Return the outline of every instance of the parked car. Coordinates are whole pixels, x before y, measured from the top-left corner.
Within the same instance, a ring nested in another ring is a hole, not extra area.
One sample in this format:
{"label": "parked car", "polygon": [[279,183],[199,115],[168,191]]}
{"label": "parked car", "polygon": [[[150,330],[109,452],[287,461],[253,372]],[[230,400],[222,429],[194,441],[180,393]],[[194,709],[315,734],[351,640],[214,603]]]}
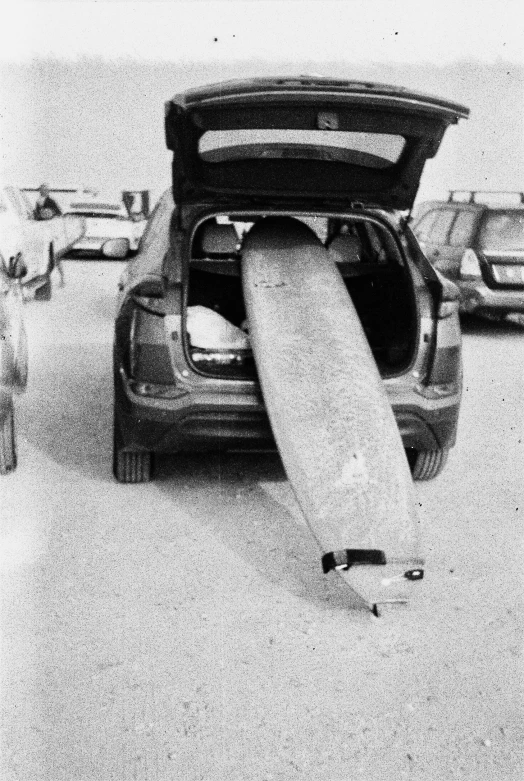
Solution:
{"label": "parked car", "polygon": [[14,396],[24,391],[27,383],[28,361],[27,339],[22,316],[22,294],[20,282],[28,271],[20,257],[6,261],[0,254],[0,476],[15,470],[17,461],[16,446]]}
{"label": "parked car", "polygon": [[461,344],[456,287],[431,267],[401,212],[412,207],[426,158],[435,155],[446,127],[469,114],[465,107],[397,87],[315,78],[254,79],[193,89],[174,97],[166,106],[167,146],[174,151],[172,188],[158,201],[144,233],[137,256],[128,264],[121,280],[114,343],[114,475],[119,482],[141,482],[151,479],[155,453],[226,448],[275,448],[249,345],[240,271],[243,238],[255,222],[268,216],[289,216],[306,222],[326,244],[346,283],[389,395],[415,479],[430,479],[440,472],[455,441],[461,394]]}
{"label": "parked car", "polygon": [[23,282],[25,293],[33,295],[37,300],[50,300],[52,293],[51,274],[57,264],[67,251],[82,234],[84,229],[84,223],[82,219],[58,216],[47,220],[35,220],[32,206],[25,193],[13,185],[0,183],[0,251],[7,262],[18,257],[22,258],[27,269]]}
{"label": "parked car", "polygon": [[433,267],[457,285],[460,291],[460,310],[465,313],[489,314],[503,317],[510,313],[524,312],[524,193],[501,193],[474,191],[451,191],[447,201],[432,201],[421,204],[414,216],[413,230]]}
{"label": "parked car", "polygon": [[128,238],[130,251],[135,253],[146,224],[145,219],[142,212],[133,213],[128,211],[123,201],[107,199],[103,200],[95,199],[91,200],[85,198],[80,201],[72,201],[66,214],[84,218],[86,226],[85,232],[82,238],[74,244],[70,251],[68,256],[103,257],[102,248],[105,242],[114,238]]}

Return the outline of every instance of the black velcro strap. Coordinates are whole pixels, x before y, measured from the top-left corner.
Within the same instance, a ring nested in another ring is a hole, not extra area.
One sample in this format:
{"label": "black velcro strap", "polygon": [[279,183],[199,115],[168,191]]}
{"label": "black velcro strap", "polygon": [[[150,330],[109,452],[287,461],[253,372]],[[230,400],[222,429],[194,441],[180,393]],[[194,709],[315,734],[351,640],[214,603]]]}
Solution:
{"label": "black velcro strap", "polygon": [[348,569],[355,564],[372,565],[386,565],[386,557],[384,551],[373,549],[346,549],[324,554],[321,560],[324,574],[334,569]]}

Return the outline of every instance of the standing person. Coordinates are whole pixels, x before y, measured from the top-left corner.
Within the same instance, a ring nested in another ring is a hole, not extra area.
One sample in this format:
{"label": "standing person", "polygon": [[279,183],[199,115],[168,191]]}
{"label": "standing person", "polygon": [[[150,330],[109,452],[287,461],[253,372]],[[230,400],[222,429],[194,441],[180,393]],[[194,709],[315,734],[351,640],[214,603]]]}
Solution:
{"label": "standing person", "polygon": [[34,213],[35,220],[45,220],[50,219],[56,216],[60,216],[62,213],[60,208],[54,199],[50,197],[48,185],[42,184],[39,189],[39,196],[36,202]]}
{"label": "standing person", "polygon": [[[42,184],[39,188],[39,196],[36,203],[33,215],[35,220],[48,220],[62,215],[61,209],[53,198],[50,197],[48,185]],[[65,283],[64,278],[64,273],[61,259],[55,260],[55,266],[59,274],[60,282],[60,286],[63,287]]]}

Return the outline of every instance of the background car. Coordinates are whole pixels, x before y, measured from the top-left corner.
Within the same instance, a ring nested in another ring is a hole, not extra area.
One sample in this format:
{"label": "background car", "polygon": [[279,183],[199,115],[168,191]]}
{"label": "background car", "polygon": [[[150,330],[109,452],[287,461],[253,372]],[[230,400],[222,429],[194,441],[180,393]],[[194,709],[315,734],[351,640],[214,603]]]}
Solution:
{"label": "background car", "polygon": [[425,157],[435,154],[445,127],[469,113],[461,106],[398,88],[314,78],[288,80],[256,79],[191,90],[167,103],[166,126],[167,145],[176,152],[172,187],[160,200],[149,221],[138,252],[121,279],[114,345],[115,408],[114,415],[114,475],[120,482],[141,482],[151,478],[154,453],[222,448],[255,449],[275,447],[249,344],[240,263],[244,236],[258,220],[282,215],[306,222],[323,242],[339,269],[357,311],[392,405],[415,479],[430,479],[440,472],[455,441],[461,393],[462,363],[456,287],[433,270],[400,212],[413,206]]}
{"label": "background car", "polygon": [[451,191],[447,201],[432,201],[421,204],[414,215],[413,230],[433,267],[457,285],[460,291],[460,310],[465,313],[475,313],[501,317],[511,313],[524,312],[524,193],[508,193],[473,191]]}
{"label": "background car", "polygon": [[123,202],[116,200],[84,199],[80,201],[72,201],[66,215],[74,215],[85,219],[86,228],[83,237],[72,246],[67,256],[79,255],[89,257],[101,257],[103,244],[108,240],[118,238],[128,239],[131,253],[136,252],[146,221],[142,212],[129,213]]}
{"label": "background car", "polygon": [[50,299],[52,294],[51,274],[61,259],[74,242],[82,236],[84,229],[84,222],[81,218],[57,216],[47,220],[34,220],[33,208],[25,192],[12,184],[0,183],[0,251],[7,262],[21,256],[27,269],[23,281],[25,296],[34,295],[35,299],[45,301]]}
{"label": "background car", "polygon": [[17,462],[16,445],[14,395],[23,391],[27,385],[28,363],[27,338],[22,316],[22,295],[20,281],[28,271],[20,257],[7,262],[0,254],[0,475],[4,475],[14,470]]}

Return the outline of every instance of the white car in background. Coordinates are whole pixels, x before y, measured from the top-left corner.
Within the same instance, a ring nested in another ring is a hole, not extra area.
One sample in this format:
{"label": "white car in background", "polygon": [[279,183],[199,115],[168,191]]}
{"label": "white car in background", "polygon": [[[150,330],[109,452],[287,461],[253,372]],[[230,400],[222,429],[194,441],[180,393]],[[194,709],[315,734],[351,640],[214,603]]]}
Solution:
{"label": "white car in background", "polygon": [[25,193],[17,186],[0,181],[0,252],[6,263],[12,263],[19,259],[25,264],[26,270],[22,283],[25,295],[33,295],[36,300],[50,300],[52,291],[51,273],[68,249],[84,234],[84,221],[78,218],[58,216],[44,220],[35,220],[33,206]]}
{"label": "white car in background", "polygon": [[84,218],[86,227],[85,232],[82,238],[74,244],[67,255],[72,256],[79,255],[103,258],[103,245],[108,241],[114,239],[128,239],[131,253],[136,251],[142,234],[146,225],[146,221],[142,213],[129,214],[123,202],[109,199],[99,199],[95,200],[83,199],[84,200],[72,201],[66,214]]}

